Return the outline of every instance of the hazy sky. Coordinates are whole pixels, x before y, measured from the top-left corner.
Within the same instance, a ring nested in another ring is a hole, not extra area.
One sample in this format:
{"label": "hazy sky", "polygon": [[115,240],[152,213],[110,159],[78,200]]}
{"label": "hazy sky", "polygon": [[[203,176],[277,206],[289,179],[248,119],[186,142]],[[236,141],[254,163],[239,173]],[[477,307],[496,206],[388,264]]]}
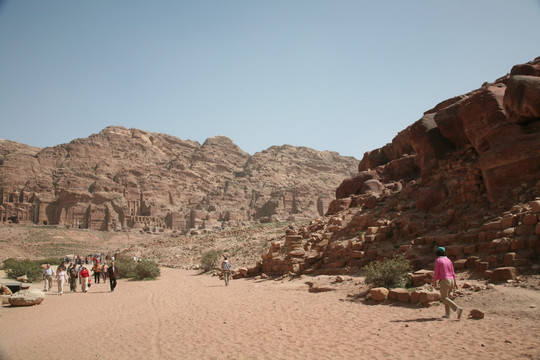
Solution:
{"label": "hazy sky", "polygon": [[527,62],[540,55],[540,0],[409,0],[405,1],[319,0],[191,0],[114,0],[72,1],[44,0],[0,1],[0,137],[40,147],[52,146],[97,133],[110,124],[162,133],[203,143],[206,138],[217,135],[228,136],[244,150],[252,154],[274,145],[288,144],[332,151],[361,158],[365,151],[378,148],[391,141],[396,134],[419,119],[423,113],[445,99],[465,93],[508,73],[513,65]]}

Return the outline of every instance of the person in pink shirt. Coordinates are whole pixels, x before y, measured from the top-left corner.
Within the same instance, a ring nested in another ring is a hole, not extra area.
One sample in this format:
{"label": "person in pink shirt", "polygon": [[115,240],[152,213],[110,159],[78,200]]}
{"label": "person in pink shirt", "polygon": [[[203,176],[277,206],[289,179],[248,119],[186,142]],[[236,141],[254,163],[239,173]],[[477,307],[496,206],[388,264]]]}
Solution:
{"label": "person in pink shirt", "polygon": [[434,286],[437,286],[437,281],[439,281],[440,292],[442,301],[445,306],[445,314],[442,318],[450,318],[450,308],[457,313],[457,318],[460,319],[462,314],[463,309],[457,306],[449,297],[453,289],[458,287],[457,286],[454,269],[452,261],[446,257],[445,248],[443,247],[438,247],[436,251],[437,258],[435,261],[435,265],[433,281]]}

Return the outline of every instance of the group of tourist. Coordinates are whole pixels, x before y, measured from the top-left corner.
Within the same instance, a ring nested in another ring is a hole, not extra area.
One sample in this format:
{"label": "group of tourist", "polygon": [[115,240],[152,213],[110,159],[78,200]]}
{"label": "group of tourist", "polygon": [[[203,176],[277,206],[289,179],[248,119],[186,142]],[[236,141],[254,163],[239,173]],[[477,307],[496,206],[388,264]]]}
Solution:
{"label": "group of tourist", "polygon": [[[63,261],[57,268],[55,272],[49,263],[46,265],[43,272],[44,286],[44,291],[50,291],[53,281],[56,280],[58,288],[58,292],[61,296],[64,291],[64,284],[69,282],[71,292],[77,292],[77,285],[80,285],[82,292],[86,293],[91,285],[90,272],[88,268],[82,263],[69,262],[69,264],[66,268],[66,262]],[[99,283],[102,277],[105,284],[108,277],[111,293],[115,289],[117,284],[118,270],[113,260],[109,265],[100,263],[99,259],[94,258],[92,268],[94,279],[94,284]]]}
{"label": "group of tourist", "polygon": [[[58,285],[58,293],[63,295],[63,287],[65,282],[69,281],[70,287],[70,291],[77,292],[77,282],[81,285],[82,292],[86,293],[90,285],[90,274],[88,269],[82,262],[81,258],[78,255],[74,262],[70,262],[67,269],[64,261],[57,267],[56,274],[48,263],[43,271],[44,287],[44,291],[50,291],[54,277]],[[433,285],[440,288],[441,299],[445,307],[445,314],[442,318],[450,318],[450,310],[456,311],[458,320],[462,314],[463,309],[455,304],[450,298],[451,293],[457,286],[453,264],[451,260],[446,256],[446,252],[444,247],[438,247],[436,251],[436,256],[433,280]],[[115,290],[118,273],[118,269],[115,265],[113,256],[110,267],[107,263],[101,264],[100,257],[92,257],[93,264],[92,269],[94,277],[94,283],[99,283],[102,277],[104,284],[109,277],[111,292]],[[225,285],[228,287],[232,266],[227,257],[228,256],[224,256],[221,266],[222,273],[225,281]],[[136,256],[132,260],[137,261]]]}
{"label": "group of tourist", "polygon": [[[94,264],[97,260],[99,263],[103,263],[103,256],[100,252],[96,254],[92,254],[85,256],[81,257],[80,255],[73,255],[72,259],[71,260],[69,256],[66,256],[64,260],[67,264],[71,261],[76,264],[79,265],[85,264],[89,265],[90,264]],[[117,256],[117,254],[115,255],[107,255],[104,257],[106,262],[107,261],[114,261]]]}

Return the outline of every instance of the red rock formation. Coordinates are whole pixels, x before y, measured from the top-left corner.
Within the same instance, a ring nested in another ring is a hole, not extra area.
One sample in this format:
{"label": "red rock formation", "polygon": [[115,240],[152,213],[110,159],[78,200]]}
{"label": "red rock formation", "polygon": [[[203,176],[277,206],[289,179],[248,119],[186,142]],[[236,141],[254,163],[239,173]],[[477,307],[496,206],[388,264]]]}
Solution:
{"label": "red rock formation", "polygon": [[517,272],[530,270],[540,255],[540,57],[532,62],[514,67],[510,74],[467,94],[444,101],[425,113],[422,118],[397,135],[391,143],[365,154],[359,165],[357,174],[342,181],[336,192],[336,199],[329,206],[326,217],[296,231],[302,238],[304,255],[293,258],[280,252],[279,244],[265,256],[256,269],[270,275],[302,272],[308,274],[343,274],[378,259],[404,254],[415,268],[432,267],[435,247],[446,246],[449,257],[455,261],[456,269],[469,269],[489,279],[505,279],[514,277]]}
{"label": "red rock formation", "polygon": [[39,149],[8,141],[0,141],[0,207],[0,222],[24,222],[44,224],[56,224],[100,230],[117,230],[135,228],[153,231],[199,228],[206,229],[238,224],[272,216],[286,220],[289,216],[318,217],[334,197],[333,192],[343,177],[350,176],[355,172],[358,160],[329,151],[321,152],[306,148],[285,145],[273,147],[251,156],[243,151],[228,138],[219,136],[208,139],[201,145],[197,142],[181,140],[172,136],[119,127],[108,127],[98,134],[50,148]]}
{"label": "red rock formation", "polygon": [[508,121],[512,123],[520,123],[534,120],[540,118],[540,75],[536,76],[511,76],[507,83],[507,88],[504,97],[504,108],[508,117]]}
{"label": "red rock formation", "polygon": [[366,181],[373,179],[379,179],[378,175],[373,171],[362,171],[353,177],[344,180],[336,190],[336,199],[340,199],[352,195],[361,193],[362,187]]}
{"label": "red rock formation", "polygon": [[[425,113],[424,117],[397,135],[392,142],[381,148],[366,153],[359,165],[359,171],[370,170],[376,172],[381,180],[387,183],[402,180],[408,181],[420,178],[429,179],[431,173],[439,171],[438,167],[452,152],[467,148],[471,145],[478,156],[476,167],[482,171],[482,183],[480,187],[485,189],[487,198],[494,203],[507,200],[514,190],[520,188],[524,183],[526,187],[534,186],[540,177],[539,172],[540,162],[539,153],[540,131],[540,57],[527,64],[516,65],[510,74],[496,81],[470,93],[444,101]],[[339,198],[358,193],[358,189],[350,184],[358,183],[358,179],[353,177],[342,182],[337,192]],[[425,209],[425,201],[419,201],[420,208]],[[414,157],[415,166],[411,166],[411,157]],[[441,195],[445,192],[438,190],[437,194]],[[453,202],[451,195],[449,200]]]}

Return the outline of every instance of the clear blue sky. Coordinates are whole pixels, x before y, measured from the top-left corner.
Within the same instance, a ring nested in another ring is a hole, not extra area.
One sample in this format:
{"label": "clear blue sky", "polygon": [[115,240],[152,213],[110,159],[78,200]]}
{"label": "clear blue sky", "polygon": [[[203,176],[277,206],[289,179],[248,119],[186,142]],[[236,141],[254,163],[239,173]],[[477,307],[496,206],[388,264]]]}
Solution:
{"label": "clear blue sky", "polygon": [[458,1],[410,0],[381,1],[347,0],[212,0],[180,0],[0,1],[0,137],[39,147],[52,146],[96,133],[110,125],[132,127],[202,142],[208,137],[222,135],[229,137],[244,150],[252,154],[274,145],[288,144],[332,151],[361,158],[366,151],[381,147],[440,101],[472,90],[509,72],[513,65],[529,61],[540,55],[540,0],[466,0]]}

